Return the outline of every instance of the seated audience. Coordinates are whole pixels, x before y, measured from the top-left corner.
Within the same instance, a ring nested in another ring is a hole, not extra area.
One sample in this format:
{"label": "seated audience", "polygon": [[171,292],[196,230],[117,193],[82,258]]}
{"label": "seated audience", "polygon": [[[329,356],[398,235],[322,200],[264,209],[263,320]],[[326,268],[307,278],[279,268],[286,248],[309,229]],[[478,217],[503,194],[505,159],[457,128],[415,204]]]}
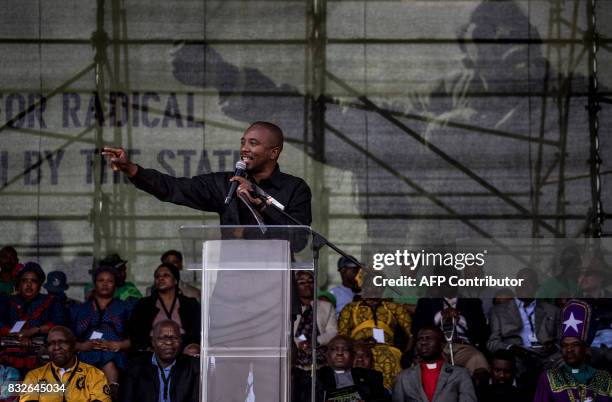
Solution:
{"label": "seated audience", "polygon": [[384,387],[381,372],[359,367],[353,367],[353,347],[352,340],[345,336],[339,335],[330,340],[326,353],[328,365],[317,370],[317,402],[353,401],[376,402],[390,401],[390,397]]}
{"label": "seated audience", "polygon": [[538,286],[536,272],[528,268],[524,268],[517,273],[517,278],[524,279],[523,286],[516,289],[517,296],[512,301],[494,306],[491,312],[491,335],[487,344],[488,349],[493,353],[502,350],[508,350],[514,354],[517,359],[519,382],[532,390],[541,371],[546,368],[554,367],[561,360],[557,347],[559,328],[559,310],[554,306],[540,300],[535,300],[533,296]]}
{"label": "seated audience", "polygon": [[129,334],[131,342],[131,349],[135,353],[151,349],[151,332],[155,323],[169,319],[176,322],[179,327],[182,343],[190,354],[197,354],[199,350],[201,313],[200,304],[196,299],[184,296],[179,290],[178,285],[180,278],[180,272],[176,266],[164,262],[155,270],[154,277],[155,287],[151,295],[138,300],[132,312],[129,324]]}
{"label": "seated audience", "polygon": [[509,402],[530,401],[532,398],[516,386],[516,361],[514,356],[511,352],[504,350],[500,350],[494,354],[491,360],[490,369],[491,376],[490,381],[486,384],[481,384],[477,389],[478,402]]}
{"label": "seated audience", "polygon": [[122,387],[122,401],[154,402],[193,402],[200,401],[198,396],[200,377],[198,359],[181,354],[181,339],[179,325],[173,320],[161,320],[156,323],[153,329],[152,343],[153,347],[153,354],[146,354],[131,361],[128,367],[125,383]]}
{"label": "seated audience", "polygon": [[[374,357],[374,369],[383,372],[384,384],[387,389],[392,389],[396,376],[401,370],[400,363],[402,352],[394,343],[397,330],[403,331],[410,338],[410,329],[411,319],[403,306],[393,302],[381,299],[364,299],[356,302],[349,303],[341,312],[338,324],[338,333],[347,336],[356,341],[376,340],[372,350]],[[406,346],[410,344],[409,338]]]}
{"label": "seated audience", "polygon": [[[99,262],[98,267],[103,266],[112,267],[116,269],[118,274],[117,275],[118,279],[116,285],[116,289],[114,297],[124,301],[134,301],[142,297],[142,293],[138,289],[133,283],[127,281],[127,273],[128,269],[127,265],[128,261],[123,259],[117,254],[111,254]],[[88,299],[93,286],[88,284],[85,288],[85,299]]]}
{"label": "seated audience", "polygon": [[125,351],[129,350],[130,342],[127,333],[127,326],[132,306],[127,302],[114,297],[117,278],[117,273],[115,268],[103,266],[96,269],[93,276],[94,288],[90,298],[82,304],[74,307],[71,311],[71,322],[77,341],[76,348],[82,361],[95,366],[103,370],[114,392],[119,380],[119,370],[125,369]]}
{"label": "seated audience", "polygon": [[[314,280],[312,271],[298,271],[296,274],[297,292],[301,305],[301,312],[293,324],[294,341],[297,348],[295,359],[295,365],[292,371],[293,379],[293,385],[292,389],[293,395],[292,402],[309,401],[311,397],[311,368],[313,363],[312,354],[313,316],[314,286]],[[317,321],[316,360],[317,368],[325,364],[325,346],[337,333],[337,322],[335,312],[332,305],[325,301],[317,300]]]}
{"label": "seated audience", "polygon": [[458,366],[467,368],[476,379],[486,378],[489,368],[487,359],[480,350],[485,348],[489,332],[482,306],[482,302],[478,299],[457,297],[458,288],[449,286],[438,288],[440,297],[430,298],[422,298],[418,301],[412,323],[412,332],[415,333],[425,326],[436,326],[441,327],[447,343],[444,349],[446,360]]}
{"label": "seated audience", "polygon": [[564,366],[546,370],[539,378],[534,402],[572,402],[576,401],[589,402],[612,402],[612,376],[607,372],[593,368],[588,363],[587,354],[588,346],[586,342],[588,334],[588,323],[590,319],[590,308],[587,303],[576,300],[571,300],[564,306],[562,314],[562,336],[560,345]]}
{"label": "seated audience", "polygon": [[415,401],[422,402],[476,402],[476,397],[469,371],[464,368],[447,364],[443,358],[444,335],[439,327],[431,325],[422,327],[416,335],[416,352],[418,363],[411,367],[402,371],[398,376],[393,393],[393,402],[411,402]]}
{"label": "seated audience", "polygon": [[47,280],[43,286],[46,290],[48,294],[53,295],[56,299],[56,301],[62,305],[68,311],[74,306],[79,303],[75,300],[67,297],[65,291],[70,287],[67,283],[67,278],[65,273],[61,271],[50,271],[47,276]]}
{"label": "seated audience", "polygon": [[50,330],[47,340],[47,347],[51,361],[44,365],[31,371],[25,376],[24,384],[34,385],[39,384],[64,384],[65,388],[63,392],[56,393],[36,392],[29,392],[21,396],[20,402],[36,402],[111,402],[110,389],[105,376],[103,372],[95,367],[81,361],[76,355],[76,340],[70,329],[62,326],[56,326]]}
{"label": "seated audience", "polygon": [[4,246],[0,251],[0,294],[10,295],[13,294],[15,285],[15,278],[17,273],[23,266],[19,262],[17,251],[12,246]]}
{"label": "seated audience", "polygon": [[330,292],[334,295],[336,302],[336,313],[338,317],[345,306],[353,301],[355,295],[356,295],[361,291],[357,279],[361,267],[346,257],[342,256],[337,263],[338,270],[341,276],[342,284],[330,289]]}
{"label": "seated audience", "polygon": [[40,293],[41,287],[45,280],[45,274],[40,266],[33,262],[29,262],[17,273],[16,280],[17,294],[10,296],[8,300],[8,305],[1,320],[3,326],[0,329],[3,344],[7,346],[0,354],[1,362],[18,369],[23,374],[37,365],[38,352],[44,345],[44,338],[51,328],[57,325],[63,325],[66,320],[65,308],[55,300],[54,296]]}

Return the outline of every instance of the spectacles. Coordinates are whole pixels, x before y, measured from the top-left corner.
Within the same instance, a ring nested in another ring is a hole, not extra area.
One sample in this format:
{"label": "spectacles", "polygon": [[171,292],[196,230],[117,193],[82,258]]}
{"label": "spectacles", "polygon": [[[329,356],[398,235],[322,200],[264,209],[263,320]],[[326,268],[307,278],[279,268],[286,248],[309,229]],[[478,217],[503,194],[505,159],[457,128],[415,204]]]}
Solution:
{"label": "spectacles", "polygon": [[181,338],[177,336],[171,336],[167,337],[164,337],[154,338],[154,341],[158,343],[163,343],[170,344],[180,342]]}

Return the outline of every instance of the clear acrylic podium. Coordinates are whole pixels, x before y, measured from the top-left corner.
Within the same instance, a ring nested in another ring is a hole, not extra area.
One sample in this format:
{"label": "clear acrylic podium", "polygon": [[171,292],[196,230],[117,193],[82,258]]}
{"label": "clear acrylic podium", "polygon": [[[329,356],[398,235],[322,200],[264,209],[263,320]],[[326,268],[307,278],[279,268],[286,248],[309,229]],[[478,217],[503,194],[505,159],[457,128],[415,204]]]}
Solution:
{"label": "clear acrylic podium", "polygon": [[200,400],[206,402],[290,402],[292,332],[292,319],[300,303],[293,291],[295,272],[307,270],[315,274],[312,249],[310,228],[305,226],[182,226],[180,231],[184,251],[190,262],[187,267],[194,269],[197,265],[202,271],[202,323]]}

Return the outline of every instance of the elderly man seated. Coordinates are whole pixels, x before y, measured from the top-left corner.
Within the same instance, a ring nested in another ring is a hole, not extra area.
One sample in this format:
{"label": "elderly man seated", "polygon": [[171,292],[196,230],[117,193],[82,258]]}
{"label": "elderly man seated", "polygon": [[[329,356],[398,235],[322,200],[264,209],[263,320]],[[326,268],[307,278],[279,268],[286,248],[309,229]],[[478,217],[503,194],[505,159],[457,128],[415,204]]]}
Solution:
{"label": "elderly man seated", "polygon": [[28,402],[32,401],[43,402],[111,402],[110,388],[103,372],[95,367],[79,360],[76,355],[76,340],[70,329],[62,326],[56,326],[49,331],[47,339],[47,346],[51,362],[29,372],[24,379],[24,384],[38,386],[38,391],[35,387],[33,392],[24,393],[20,398],[20,402]]}

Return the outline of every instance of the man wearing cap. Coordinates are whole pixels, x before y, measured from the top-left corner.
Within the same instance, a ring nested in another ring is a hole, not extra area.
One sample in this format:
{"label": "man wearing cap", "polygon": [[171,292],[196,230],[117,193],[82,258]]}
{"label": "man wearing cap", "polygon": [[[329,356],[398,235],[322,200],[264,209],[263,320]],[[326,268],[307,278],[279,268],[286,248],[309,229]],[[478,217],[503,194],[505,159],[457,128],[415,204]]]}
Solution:
{"label": "man wearing cap", "polygon": [[342,284],[329,290],[336,297],[336,314],[338,317],[345,305],[346,305],[352,302],[355,295],[357,295],[361,290],[358,283],[357,278],[360,271],[361,267],[350,259],[344,256],[338,259],[337,267],[342,279]]}
{"label": "man wearing cap", "polygon": [[564,364],[559,368],[549,369],[540,376],[534,402],[612,402],[612,378],[610,374],[604,371],[595,369],[587,363],[587,336],[591,312],[588,303],[576,300],[570,300],[564,307],[562,313],[562,336],[560,345]]}
{"label": "man wearing cap", "polygon": [[37,365],[37,353],[31,346],[35,344],[41,347],[41,341],[51,328],[57,325],[64,325],[66,318],[66,311],[56,300],[53,295],[40,294],[40,290],[46,276],[41,267],[37,263],[29,262],[17,273],[16,280],[17,294],[10,296],[7,309],[0,321],[4,325],[0,329],[0,334],[3,338],[3,343],[10,342],[10,346],[4,349],[1,354],[2,359],[23,373]]}
{"label": "man wearing cap", "polygon": [[79,302],[75,300],[67,297],[65,291],[70,287],[67,283],[67,278],[65,273],[61,271],[51,271],[47,276],[47,280],[43,286],[47,291],[48,294],[55,296],[57,302],[64,306],[68,310]]}
{"label": "man wearing cap", "polygon": [[590,256],[585,258],[583,267],[579,273],[578,279],[578,283],[581,293],[581,299],[588,303],[591,307],[592,315],[589,331],[591,362],[594,367],[601,368],[609,367],[612,363],[612,293],[606,290],[606,286],[610,283],[609,277],[610,269],[601,256]]}

